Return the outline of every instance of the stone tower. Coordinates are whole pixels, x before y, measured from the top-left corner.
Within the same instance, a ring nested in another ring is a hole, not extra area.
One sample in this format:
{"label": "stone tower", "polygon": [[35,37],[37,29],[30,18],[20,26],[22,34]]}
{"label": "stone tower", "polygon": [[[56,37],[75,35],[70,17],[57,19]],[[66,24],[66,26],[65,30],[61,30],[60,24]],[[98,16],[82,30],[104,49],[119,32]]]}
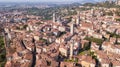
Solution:
{"label": "stone tower", "polygon": [[53,13],[53,22],[56,22],[56,13]]}
{"label": "stone tower", "polygon": [[77,17],[76,24],[79,25],[80,23],[80,13],[81,12],[77,11]]}
{"label": "stone tower", "polygon": [[94,9],[91,9],[91,16],[94,17],[94,11],[95,13]]}
{"label": "stone tower", "polygon": [[116,14],[114,12],[113,14],[112,21],[115,21]]}
{"label": "stone tower", "polygon": [[73,55],[73,50],[74,44],[74,40],[72,40],[70,44],[70,59],[72,59]]}
{"label": "stone tower", "polygon": [[70,26],[70,32],[73,36],[74,32],[74,24],[73,22]]}

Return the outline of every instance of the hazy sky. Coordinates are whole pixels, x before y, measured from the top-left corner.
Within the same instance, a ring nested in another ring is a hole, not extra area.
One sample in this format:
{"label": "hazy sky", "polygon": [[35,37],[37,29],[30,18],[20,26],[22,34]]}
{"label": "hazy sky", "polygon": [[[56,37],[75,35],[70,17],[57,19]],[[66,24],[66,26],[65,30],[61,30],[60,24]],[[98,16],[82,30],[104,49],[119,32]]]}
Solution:
{"label": "hazy sky", "polygon": [[[0,2],[74,2],[81,1],[85,1],[83,0],[0,0]],[[98,0],[93,0],[96,1],[100,1]],[[88,1],[90,0],[85,0]]]}
{"label": "hazy sky", "polygon": [[47,1],[51,2],[55,2],[64,1],[75,1],[73,0],[0,0],[0,2],[49,2]]}

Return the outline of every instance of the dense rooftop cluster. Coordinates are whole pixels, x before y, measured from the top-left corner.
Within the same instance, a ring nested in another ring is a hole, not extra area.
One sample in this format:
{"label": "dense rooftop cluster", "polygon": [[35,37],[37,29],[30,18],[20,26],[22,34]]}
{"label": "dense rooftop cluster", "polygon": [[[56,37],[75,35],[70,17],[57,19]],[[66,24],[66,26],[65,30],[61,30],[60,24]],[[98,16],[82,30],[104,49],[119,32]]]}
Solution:
{"label": "dense rooftop cluster", "polygon": [[[116,15],[115,11],[117,11],[117,9],[116,8],[112,8],[108,9],[103,7],[90,7],[78,6],[81,8],[90,8],[90,10],[80,11],[76,11],[77,15],[68,16],[62,17],[56,14],[59,14],[57,13],[53,13],[53,17],[52,15],[53,20],[41,20],[41,16],[30,15],[24,14],[24,12],[19,11],[1,14],[1,22],[6,22],[3,24],[4,28],[4,33],[3,31],[5,43],[6,53],[7,63],[6,61],[5,67],[119,67],[120,65],[120,21],[116,20],[120,18],[120,17]],[[103,14],[107,12],[112,12],[112,15]]]}

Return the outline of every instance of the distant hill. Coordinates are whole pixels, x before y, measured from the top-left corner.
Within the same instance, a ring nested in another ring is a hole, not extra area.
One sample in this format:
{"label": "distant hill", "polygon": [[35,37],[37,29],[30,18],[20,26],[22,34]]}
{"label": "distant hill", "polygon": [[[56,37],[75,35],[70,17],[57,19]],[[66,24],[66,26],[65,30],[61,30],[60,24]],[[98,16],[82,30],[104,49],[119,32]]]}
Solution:
{"label": "distant hill", "polygon": [[84,3],[94,3],[103,1],[105,0],[77,0],[78,2],[83,4]]}

